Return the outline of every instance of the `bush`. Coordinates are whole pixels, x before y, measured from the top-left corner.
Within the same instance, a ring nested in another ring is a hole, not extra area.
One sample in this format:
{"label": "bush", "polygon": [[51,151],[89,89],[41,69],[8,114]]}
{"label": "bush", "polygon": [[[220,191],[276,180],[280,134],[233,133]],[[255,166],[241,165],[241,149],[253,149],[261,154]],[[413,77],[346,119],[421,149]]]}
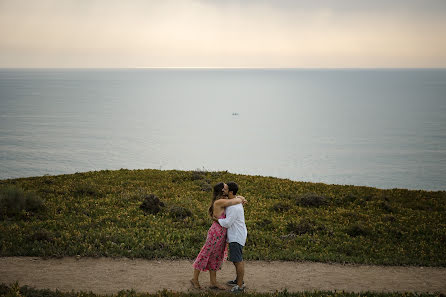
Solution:
{"label": "bush", "polygon": [[206,181],[203,181],[200,185],[201,192],[202,191],[207,192],[211,192],[213,191],[213,187]]}
{"label": "bush", "polygon": [[389,229],[388,233],[390,234],[392,238],[397,240],[397,241],[402,239],[404,235],[404,233],[400,230],[396,228],[393,228]]}
{"label": "bush", "polygon": [[192,216],[192,212],[188,209],[183,207],[178,206],[174,206],[170,208],[169,212],[170,216],[176,219],[184,219],[188,217]]}
{"label": "bush", "polygon": [[165,206],[163,202],[160,201],[158,197],[157,198],[154,194],[144,195],[144,200],[140,206],[140,209],[142,209],[146,215],[148,213],[152,214],[156,214],[161,211],[161,207]]}
{"label": "bush", "polygon": [[14,186],[8,186],[0,191],[0,213],[1,217],[12,217],[20,215],[24,211],[35,213],[44,210],[44,201],[34,192],[24,192],[21,188]]}
{"label": "bush", "polygon": [[308,207],[319,207],[327,204],[327,202],[328,202],[326,197],[315,195],[317,194],[306,194],[302,196],[301,196],[296,199],[296,204],[301,206]]}
{"label": "bush", "polygon": [[196,171],[192,171],[191,180],[195,181],[196,180],[200,180],[205,178],[206,174],[206,172],[204,171],[198,170],[194,170]]}
{"label": "bush", "polygon": [[344,196],[342,200],[347,203],[353,203],[357,201],[358,197],[357,197],[354,195],[350,193],[348,194],[345,196]]}
{"label": "bush", "polygon": [[74,194],[78,196],[98,196],[99,192],[92,184],[88,183],[80,183],[82,184],[78,184],[74,189]]}
{"label": "bush", "polygon": [[273,227],[273,222],[269,219],[263,219],[259,221],[258,220],[255,224],[257,229],[258,228],[260,230],[272,230],[274,226]]}
{"label": "bush", "polygon": [[292,207],[286,203],[282,202],[279,202],[277,203],[272,206],[272,210],[276,212],[283,212],[288,210]]}
{"label": "bush", "polygon": [[185,177],[179,174],[178,175],[174,175],[171,180],[174,183],[181,183],[185,181],[186,180]]}
{"label": "bush", "polygon": [[30,240],[33,241],[45,241],[50,242],[54,241],[54,237],[52,233],[47,230],[43,229],[42,230],[38,230],[29,237]]}
{"label": "bush", "polygon": [[0,210],[4,215],[9,216],[15,216],[21,213],[25,208],[25,194],[22,189],[15,186],[8,186],[0,191]]}
{"label": "bush", "polygon": [[44,208],[44,200],[39,197],[36,193],[32,192],[28,193],[27,193],[25,201],[25,209],[30,212],[38,212],[43,210]]}
{"label": "bush", "polygon": [[384,222],[395,222],[396,220],[396,218],[392,215],[387,215],[383,217],[382,220]]}
{"label": "bush", "polygon": [[316,229],[316,225],[314,221],[306,219],[303,219],[297,224],[293,222],[289,222],[286,227],[286,230],[291,233],[298,235],[306,234],[307,233],[312,234]]}
{"label": "bush", "polygon": [[389,213],[393,213],[394,211],[394,210],[387,201],[383,201],[379,204],[380,208]]}
{"label": "bush", "polygon": [[354,224],[347,229],[346,232],[349,236],[355,237],[360,236],[366,236],[370,234],[369,230],[363,226],[359,224]]}

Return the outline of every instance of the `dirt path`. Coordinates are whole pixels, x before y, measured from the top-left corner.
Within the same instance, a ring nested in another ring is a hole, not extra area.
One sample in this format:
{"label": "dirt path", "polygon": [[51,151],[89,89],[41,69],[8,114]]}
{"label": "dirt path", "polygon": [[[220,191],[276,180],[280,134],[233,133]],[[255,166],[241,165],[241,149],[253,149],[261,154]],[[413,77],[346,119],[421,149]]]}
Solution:
{"label": "dirt path", "polygon": [[[125,258],[114,259],[106,258],[79,258],[45,259],[30,257],[5,257],[0,259],[0,282],[9,284],[16,281],[21,285],[27,285],[39,288],[58,289],[62,291],[90,291],[101,294],[108,293],[116,293],[121,290],[134,289],[138,292],[154,292],[164,289],[169,289],[175,291],[192,291],[189,281],[192,274],[191,261],[184,260],[178,261],[153,261],[138,259],[133,260]],[[366,291],[384,291],[437,292],[446,293],[446,268],[418,267],[401,267],[329,264],[306,262],[280,262],[248,261],[246,265],[245,281],[247,286],[247,291],[272,292],[285,289],[289,291],[320,290],[341,290],[357,292]],[[218,279],[223,282],[234,278],[234,269],[232,263],[226,262],[221,270],[217,274]],[[200,282],[205,289],[209,286],[209,273],[201,273]]]}

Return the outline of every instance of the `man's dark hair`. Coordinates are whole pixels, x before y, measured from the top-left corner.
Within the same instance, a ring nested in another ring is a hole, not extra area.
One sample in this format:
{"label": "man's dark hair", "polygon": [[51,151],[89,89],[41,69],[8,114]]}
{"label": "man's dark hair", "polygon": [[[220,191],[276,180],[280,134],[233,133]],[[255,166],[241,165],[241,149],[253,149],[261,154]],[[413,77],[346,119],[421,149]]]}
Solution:
{"label": "man's dark hair", "polygon": [[235,195],[236,195],[238,191],[238,185],[234,182],[229,182],[227,183],[228,187],[228,190],[229,192],[232,191],[234,196]]}

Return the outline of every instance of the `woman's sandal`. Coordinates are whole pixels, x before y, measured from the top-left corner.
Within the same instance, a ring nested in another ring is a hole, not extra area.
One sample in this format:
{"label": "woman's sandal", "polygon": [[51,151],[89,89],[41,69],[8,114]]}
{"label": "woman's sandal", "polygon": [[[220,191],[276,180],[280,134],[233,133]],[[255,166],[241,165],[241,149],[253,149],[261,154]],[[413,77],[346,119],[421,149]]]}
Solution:
{"label": "woman's sandal", "polygon": [[227,288],[223,286],[210,286],[209,289],[218,290],[227,290]]}
{"label": "woman's sandal", "polygon": [[193,288],[198,289],[202,289],[202,288],[198,282],[194,282],[191,278],[190,283],[192,284]]}

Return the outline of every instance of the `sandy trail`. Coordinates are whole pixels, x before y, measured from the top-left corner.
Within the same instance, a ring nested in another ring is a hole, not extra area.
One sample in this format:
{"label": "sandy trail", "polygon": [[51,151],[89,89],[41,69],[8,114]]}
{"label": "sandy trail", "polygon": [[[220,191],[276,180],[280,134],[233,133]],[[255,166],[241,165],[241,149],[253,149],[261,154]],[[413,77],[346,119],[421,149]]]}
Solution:
{"label": "sandy trail", "polygon": [[[90,291],[100,294],[107,294],[116,293],[121,290],[133,289],[139,292],[154,292],[164,289],[187,292],[193,290],[189,282],[192,275],[192,261],[183,260],[177,261],[163,260],[159,261],[138,259],[84,258],[77,259],[72,257],[57,259],[45,259],[33,257],[2,257],[0,261],[0,283],[9,284],[16,281],[21,285],[64,291]],[[446,268],[351,265],[316,263],[311,262],[247,261],[246,266],[245,282],[248,292],[272,292],[285,289],[289,291],[322,290],[358,292],[367,291],[389,292],[393,291],[408,292],[437,292],[446,293]],[[226,262],[217,274],[219,281],[223,283],[234,278],[234,267],[230,262]],[[205,290],[209,287],[209,273],[200,274],[200,282]]]}

